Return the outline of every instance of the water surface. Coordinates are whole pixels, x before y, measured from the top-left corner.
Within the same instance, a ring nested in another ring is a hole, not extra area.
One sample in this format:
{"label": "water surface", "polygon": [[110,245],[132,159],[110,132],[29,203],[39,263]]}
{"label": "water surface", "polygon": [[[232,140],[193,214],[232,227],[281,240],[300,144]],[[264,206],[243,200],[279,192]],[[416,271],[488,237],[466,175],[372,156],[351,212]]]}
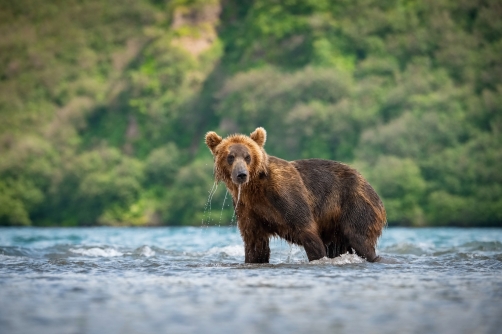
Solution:
{"label": "water surface", "polygon": [[502,229],[421,229],[389,228],[385,230],[377,252],[391,263],[369,263],[354,255],[347,254],[335,259],[308,263],[304,250],[279,240],[272,241],[271,263],[264,265],[245,265],[242,240],[236,228],[187,228],[88,228],[72,229],[44,228],[0,229],[0,333],[9,333],[327,333],[500,333],[502,326]]}

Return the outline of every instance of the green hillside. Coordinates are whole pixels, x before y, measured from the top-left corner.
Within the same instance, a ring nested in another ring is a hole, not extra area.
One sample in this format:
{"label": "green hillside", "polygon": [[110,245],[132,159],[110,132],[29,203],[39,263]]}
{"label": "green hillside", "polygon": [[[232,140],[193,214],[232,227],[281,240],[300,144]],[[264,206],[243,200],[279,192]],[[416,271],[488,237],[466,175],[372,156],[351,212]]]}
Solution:
{"label": "green hillside", "polygon": [[211,155],[202,141],[206,131],[215,130],[222,135],[238,132],[249,133],[259,125],[268,129],[267,152],[286,159],[323,158],[341,161],[357,167],[383,198],[390,225],[436,226],[443,225],[478,226],[502,226],[502,4],[498,0],[372,1],[283,0],[228,1],[206,0],[124,0],[118,3],[95,0],[1,0],[0,5],[0,219],[0,225],[208,225],[229,224],[232,212],[222,183],[209,204],[208,195],[213,184]]}

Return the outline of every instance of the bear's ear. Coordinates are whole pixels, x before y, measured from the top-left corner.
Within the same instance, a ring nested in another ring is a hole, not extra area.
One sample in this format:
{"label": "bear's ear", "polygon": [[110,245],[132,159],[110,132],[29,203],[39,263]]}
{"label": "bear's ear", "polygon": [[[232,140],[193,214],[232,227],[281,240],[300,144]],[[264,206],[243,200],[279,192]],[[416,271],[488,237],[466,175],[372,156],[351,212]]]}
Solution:
{"label": "bear's ear", "polygon": [[258,127],[250,134],[250,138],[254,140],[260,147],[263,147],[266,141],[266,132],[264,128],[260,127]]}
{"label": "bear's ear", "polygon": [[211,151],[214,156],[214,154],[215,148],[221,143],[222,139],[222,137],[221,137],[214,132],[212,131],[211,131],[206,134],[205,139],[206,144]]}

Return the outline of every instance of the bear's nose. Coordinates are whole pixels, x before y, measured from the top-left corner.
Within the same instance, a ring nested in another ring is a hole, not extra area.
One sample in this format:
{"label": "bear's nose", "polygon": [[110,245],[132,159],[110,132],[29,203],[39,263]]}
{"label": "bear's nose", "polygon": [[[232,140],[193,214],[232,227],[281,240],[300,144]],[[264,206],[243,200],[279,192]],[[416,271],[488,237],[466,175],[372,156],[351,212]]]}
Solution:
{"label": "bear's nose", "polygon": [[247,177],[247,173],[243,172],[239,172],[237,176],[237,179],[240,181],[242,181],[246,179]]}

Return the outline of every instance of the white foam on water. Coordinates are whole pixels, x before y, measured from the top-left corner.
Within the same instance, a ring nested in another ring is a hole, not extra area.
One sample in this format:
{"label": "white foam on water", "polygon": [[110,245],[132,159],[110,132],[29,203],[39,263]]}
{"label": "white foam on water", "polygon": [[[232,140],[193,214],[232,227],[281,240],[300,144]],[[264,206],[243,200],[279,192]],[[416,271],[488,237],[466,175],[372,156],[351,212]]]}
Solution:
{"label": "white foam on water", "polygon": [[214,247],[208,250],[206,253],[210,255],[215,254],[219,254],[224,253],[229,256],[235,256],[233,257],[240,256],[244,256],[244,247],[240,245],[229,245],[231,246],[219,247]]}
{"label": "white foam on water", "polygon": [[365,260],[355,254],[351,254],[347,253],[346,254],[342,254],[341,256],[334,258],[330,258],[324,257],[318,260],[315,260],[308,263],[310,264],[316,264],[314,265],[323,264],[337,265],[354,264],[361,263],[365,262]]}
{"label": "white foam on water", "polygon": [[124,254],[112,248],[103,248],[105,249],[94,247],[96,248],[82,249],[76,249],[72,248],[69,250],[73,253],[80,254],[85,256],[98,257],[114,257],[121,256]]}
{"label": "white foam on water", "polygon": [[153,250],[148,246],[142,246],[140,250],[140,254],[141,256],[150,257],[155,255],[156,254],[154,250]]}

